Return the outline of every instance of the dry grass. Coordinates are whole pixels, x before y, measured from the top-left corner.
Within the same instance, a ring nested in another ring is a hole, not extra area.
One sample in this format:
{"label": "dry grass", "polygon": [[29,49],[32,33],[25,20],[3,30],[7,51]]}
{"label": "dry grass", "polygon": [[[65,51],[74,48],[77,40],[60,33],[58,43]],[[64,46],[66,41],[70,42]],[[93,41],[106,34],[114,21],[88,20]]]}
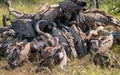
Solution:
{"label": "dry grass", "polygon": [[[89,55],[86,56],[81,59],[77,59],[77,58],[72,60],[70,64],[72,65],[65,67],[65,70],[60,70],[57,68],[55,68],[51,71],[47,68],[43,71],[39,73],[36,73],[35,70],[35,66],[36,66],[38,65],[34,65],[34,66],[30,64],[27,63],[27,62],[13,70],[5,70],[5,66],[7,66],[8,65],[6,60],[3,58],[0,59],[0,75],[120,75],[120,68],[100,68],[100,66],[96,66],[92,63],[91,63],[89,59]],[[116,56],[118,60],[119,63],[120,61],[120,45],[114,45],[114,46],[111,50],[113,51]],[[32,63],[34,63],[33,61]]]}
{"label": "dry grass", "polygon": [[[40,75],[120,75],[120,68],[100,68],[99,66],[95,66],[94,64],[89,61],[89,57],[88,55],[83,58],[81,59],[73,59],[71,63],[71,66],[67,67],[65,67],[65,70],[59,70],[58,68],[54,68],[51,72],[49,69],[47,69],[39,73],[35,73],[35,70],[33,66],[27,63],[23,64],[22,66],[17,68],[13,70],[9,70],[9,71],[4,69],[4,68],[7,64],[6,60],[3,59],[2,61],[1,59],[0,66],[1,69],[0,70],[0,75],[37,75],[35,74]],[[120,63],[120,59],[119,57],[119,61]]]}

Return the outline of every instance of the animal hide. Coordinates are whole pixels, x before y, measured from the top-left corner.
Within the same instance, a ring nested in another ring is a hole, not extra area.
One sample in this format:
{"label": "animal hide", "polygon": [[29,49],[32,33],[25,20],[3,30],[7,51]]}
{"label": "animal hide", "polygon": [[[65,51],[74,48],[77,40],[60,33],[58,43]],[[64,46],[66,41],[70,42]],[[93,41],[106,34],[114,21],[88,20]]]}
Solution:
{"label": "animal hide", "polygon": [[34,37],[35,36],[35,32],[32,26],[33,22],[32,24],[32,20],[28,19],[17,19],[12,21],[11,20],[12,27],[15,31],[17,33],[24,35],[24,37]]}

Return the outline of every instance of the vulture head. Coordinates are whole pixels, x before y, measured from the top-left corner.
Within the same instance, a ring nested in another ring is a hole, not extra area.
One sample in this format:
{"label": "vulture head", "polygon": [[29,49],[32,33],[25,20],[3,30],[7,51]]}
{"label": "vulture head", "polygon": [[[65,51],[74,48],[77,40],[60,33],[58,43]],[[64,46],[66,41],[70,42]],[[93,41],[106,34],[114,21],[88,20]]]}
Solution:
{"label": "vulture head", "polygon": [[108,22],[112,25],[119,26],[120,28],[120,23],[118,19],[113,16],[107,16],[108,20]]}

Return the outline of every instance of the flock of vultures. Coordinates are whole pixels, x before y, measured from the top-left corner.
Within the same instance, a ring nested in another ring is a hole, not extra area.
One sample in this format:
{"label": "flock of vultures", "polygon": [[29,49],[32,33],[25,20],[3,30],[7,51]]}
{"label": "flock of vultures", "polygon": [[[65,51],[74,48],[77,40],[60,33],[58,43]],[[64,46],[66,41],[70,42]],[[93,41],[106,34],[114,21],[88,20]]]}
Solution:
{"label": "flock of vultures", "polygon": [[[15,17],[15,19],[11,19],[6,17],[6,15],[3,15],[3,25],[0,29],[0,56],[2,56],[6,58],[8,62],[10,68],[14,69],[19,66],[23,66],[25,65],[21,65],[26,61],[33,64],[34,66],[33,62],[37,62],[37,65],[36,72],[40,72],[43,67],[47,67],[51,69],[55,67],[58,67],[63,70],[65,65],[66,67],[71,59],[72,58],[77,58],[79,59],[87,55],[90,55],[89,59],[92,62],[96,65],[100,65],[102,67],[117,67],[119,64],[117,59],[110,49],[114,43],[118,44],[120,40],[120,22],[114,17],[99,9],[87,9],[86,4],[88,4],[84,1],[80,0],[65,0],[61,1],[58,5],[48,5],[47,3],[41,8],[36,12],[32,14],[24,14],[23,12],[17,11],[12,8],[11,1],[7,0],[6,5],[9,11],[9,13]],[[6,21],[10,21],[12,25],[7,25]],[[31,8],[31,10],[33,9],[35,8]]]}

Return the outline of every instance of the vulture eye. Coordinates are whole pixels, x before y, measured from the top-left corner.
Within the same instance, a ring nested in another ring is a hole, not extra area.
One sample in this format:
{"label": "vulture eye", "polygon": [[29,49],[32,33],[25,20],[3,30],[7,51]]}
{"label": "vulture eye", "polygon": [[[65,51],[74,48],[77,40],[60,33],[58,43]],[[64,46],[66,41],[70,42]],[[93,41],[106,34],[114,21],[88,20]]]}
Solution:
{"label": "vulture eye", "polygon": [[113,19],[111,18],[109,18],[109,21],[113,21]]}
{"label": "vulture eye", "polygon": [[107,17],[109,21],[113,21],[112,17],[113,18],[114,17],[108,16]]}

